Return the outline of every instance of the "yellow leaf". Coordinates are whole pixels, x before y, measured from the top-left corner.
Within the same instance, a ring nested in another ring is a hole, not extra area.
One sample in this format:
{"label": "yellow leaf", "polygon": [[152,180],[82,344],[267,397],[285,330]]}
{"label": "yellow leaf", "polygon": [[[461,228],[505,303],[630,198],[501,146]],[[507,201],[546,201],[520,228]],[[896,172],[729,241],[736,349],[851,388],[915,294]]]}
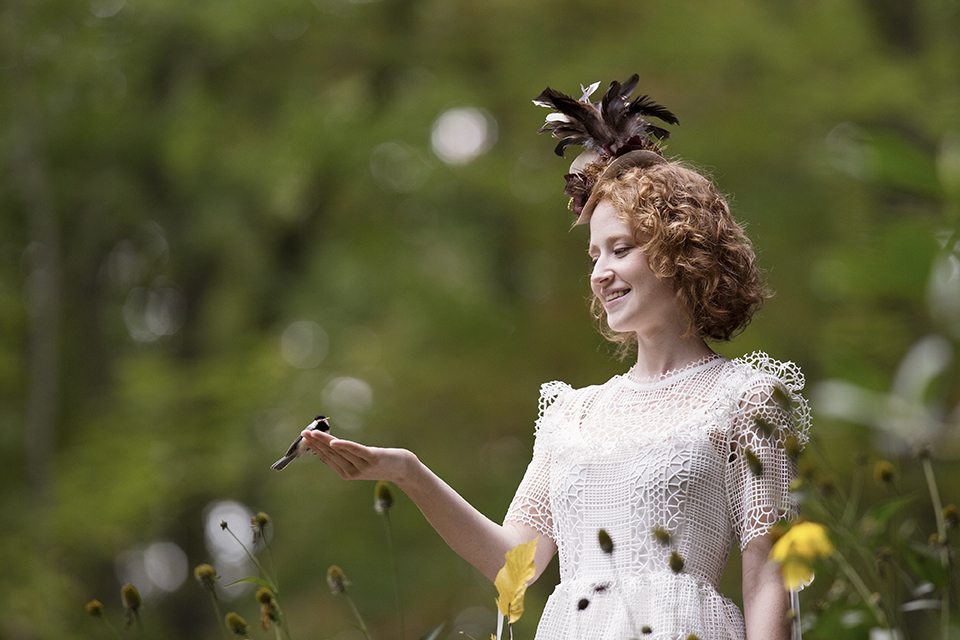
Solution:
{"label": "yellow leaf", "polygon": [[534,558],[539,537],[525,543],[521,543],[505,554],[505,566],[499,571],[494,583],[499,593],[497,600],[497,606],[501,614],[505,616],[510,624],[516,622],[521,616],[523,612],[523,601],[528,582],[533,579],[536,573]]}

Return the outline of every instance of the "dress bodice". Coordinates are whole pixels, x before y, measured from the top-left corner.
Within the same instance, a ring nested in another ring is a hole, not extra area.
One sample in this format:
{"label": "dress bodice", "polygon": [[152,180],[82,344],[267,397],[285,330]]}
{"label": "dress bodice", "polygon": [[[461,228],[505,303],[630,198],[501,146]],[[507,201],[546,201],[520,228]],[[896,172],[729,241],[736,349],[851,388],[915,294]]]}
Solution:
{"label": "dress bodice", "polygon": [[[797,368],[755,353],[751,358],[731,361],[716,355],[653,380],[635,380],[628,372],[601,385],[576,390],[562,383],[544,384],[533,458],[505,519],[522,522],[554,540],[559,552],[561,584],[545,611],[538,637],[616,638],[617,634],[559,636],[553,618],[575,616],[560,627],[601,614],[601,627],[608,628],[614,613],[620,613],[626,626],[656,626],[653,637],[672,637],[672,633],[697,633],[700,639],[742,637],[742,616],[716,589],[734,543],[744,546],[779,520],[798,512],[788,487],[795,473],[795,458],[789,453],[805,441],[810,408],[798,393],[804,382]],[[656,612],[645,612],[657,597],[671,609],[692,610],[665,622]],[[608,533],[615,547],[607,554],[597,541],[600,528]],[[590,614],[583,614],[584,600],[594,606]],[[624,628],[624,640],[640,630]],[[687,620],[705,616],[711,620]]]}

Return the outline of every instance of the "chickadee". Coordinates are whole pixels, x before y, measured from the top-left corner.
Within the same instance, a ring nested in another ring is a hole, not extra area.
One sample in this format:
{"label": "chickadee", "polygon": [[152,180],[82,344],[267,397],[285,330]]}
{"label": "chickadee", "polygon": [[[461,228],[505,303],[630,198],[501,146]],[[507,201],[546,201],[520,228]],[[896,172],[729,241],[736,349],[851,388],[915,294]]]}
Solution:
{"label": "chickadee", "polygon": [[[279,471],[285,468],[291,461],[300,456],[312,453],[304,440],[303,436],[299,435],[293,442],[287,451],[285,455],[271,466],[272,469]],[[306,429],[323,431],[328,433],[330,429],[329,418],[323,415],[317,415],[314,421],[309,424]]]}

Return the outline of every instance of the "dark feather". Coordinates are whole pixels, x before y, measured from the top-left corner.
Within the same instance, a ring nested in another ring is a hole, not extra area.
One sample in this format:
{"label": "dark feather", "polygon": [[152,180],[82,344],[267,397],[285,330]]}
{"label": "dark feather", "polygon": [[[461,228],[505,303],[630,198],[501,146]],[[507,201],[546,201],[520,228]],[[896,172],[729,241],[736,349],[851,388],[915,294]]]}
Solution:
{"label": "dark feather", "polygon": [[577,145],[611,158],[635,149],[650,149],[658,152],[658,143],[671,135],[666,129],[651,124],[646,117],[653,117],[669,124],[680,124],[675,115],[646,95],[628,102],[629,97],[639,83],[639,76],[635,74],[623,83],[613,80],[599,103],[578,100],[548,87],[534,100],[535,104],[554,109],[558,114],[551,114],[539,132],[548,132],[560,141],[554,150],[561,157],[568,146]]}

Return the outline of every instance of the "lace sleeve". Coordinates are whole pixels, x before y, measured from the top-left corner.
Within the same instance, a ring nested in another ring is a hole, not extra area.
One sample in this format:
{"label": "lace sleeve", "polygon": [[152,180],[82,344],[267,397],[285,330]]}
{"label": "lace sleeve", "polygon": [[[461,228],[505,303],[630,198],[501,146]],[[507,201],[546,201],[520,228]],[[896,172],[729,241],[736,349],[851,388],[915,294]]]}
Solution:
{"label": "lace sleeve", "polygon": [[562,383],[555,382],[545,384],[541,387],[540,408],[540,416],[537,422],[536,435],[532,458],[504,519],[504,523],[517,522],[531,527],[541,534],[555,541],[554,522],[549,497],[550,469],[550,452],[544,441],[550,437],[551,425],[555,426],[560,418],[560,403],[556,399],[564,392],[569,390],[569,386]]}
{"label": "lace sleeve", "polygon": [[780,520],[795,518],[799,513],[799,503],[791,493],[790,486],[797,473],[797,455],[807,440],[810,418],[808,403],[799,393],[803,386],[803,376],[793,363],[780,363],[761,354],[755,354],[745,361],[754,368],[755,374],[750,376],[737,405],[728,438],[729,454],[726,476],[728,502],[734,529],[738,537],[741,550],[753,539],[764,534]]}

